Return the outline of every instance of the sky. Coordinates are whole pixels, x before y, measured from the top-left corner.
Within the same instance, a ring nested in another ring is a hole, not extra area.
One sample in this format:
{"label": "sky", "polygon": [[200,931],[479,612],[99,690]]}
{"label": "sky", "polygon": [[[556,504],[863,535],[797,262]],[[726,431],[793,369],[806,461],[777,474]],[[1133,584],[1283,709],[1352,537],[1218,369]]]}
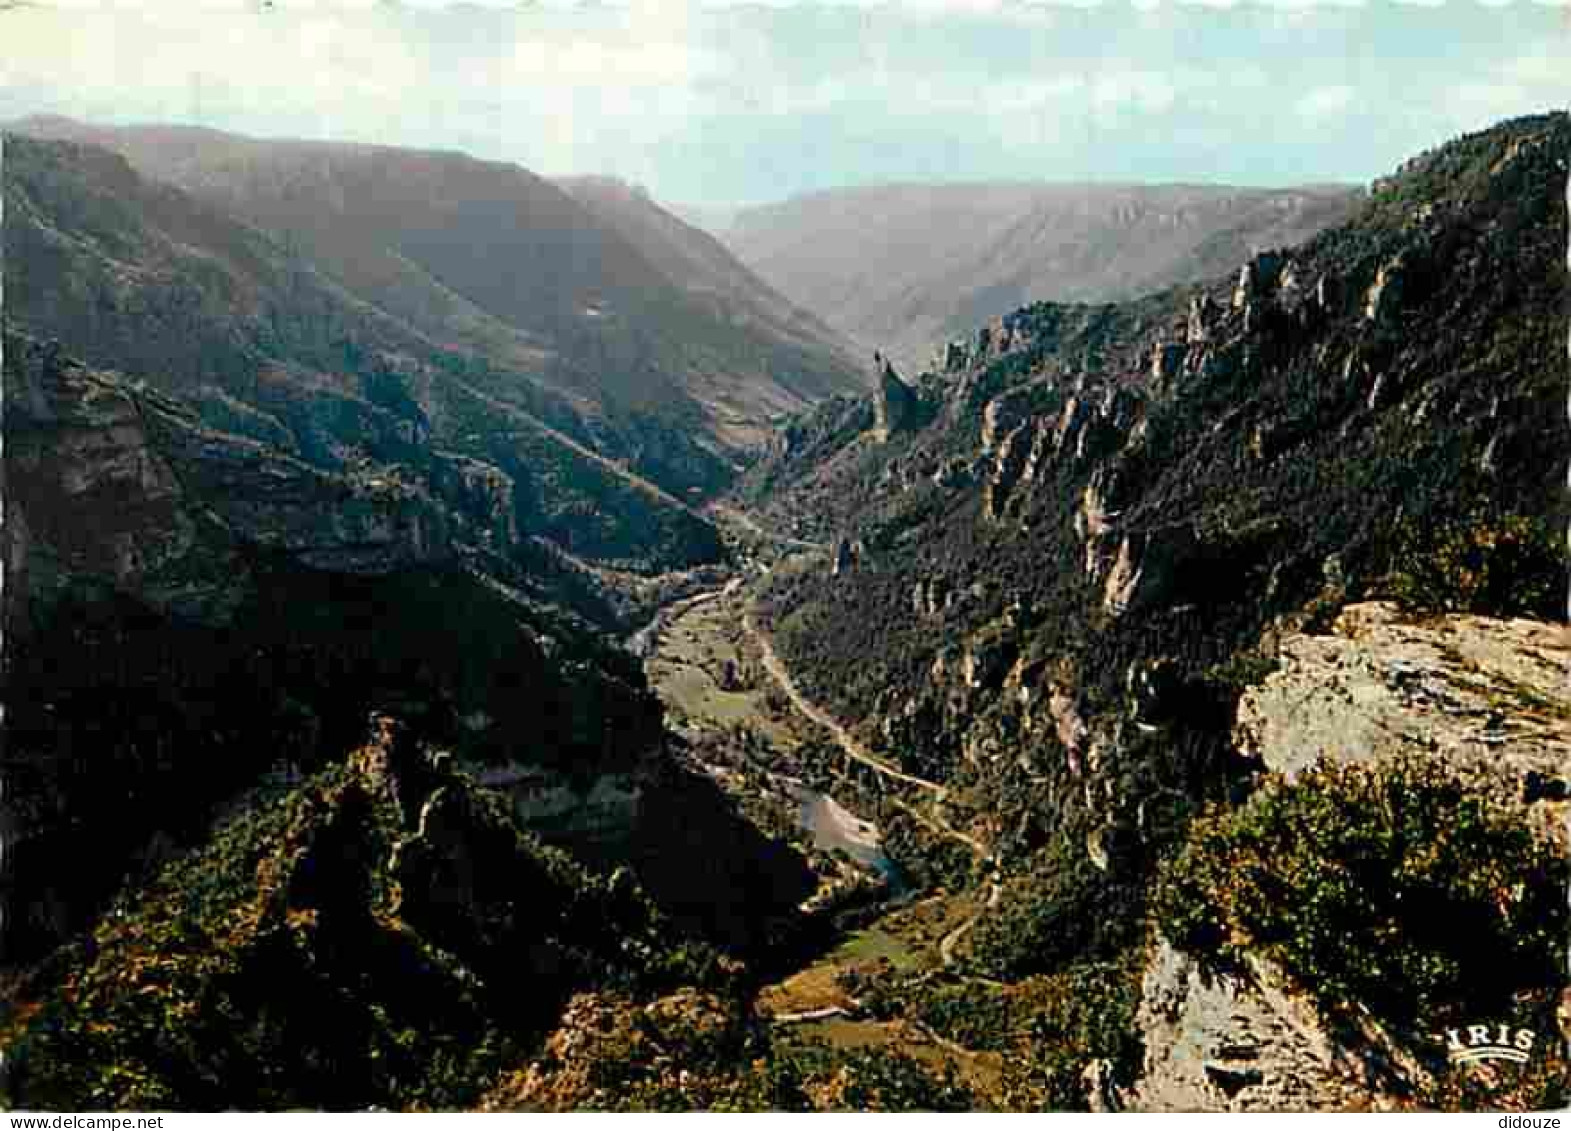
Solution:
{"label": "sky", "polygon": [[0,121],[45,111],[105,122],[187,122],[256,135],[350,140],[462,150],[552,175],[599,173],[621,176],[673,205],[729,207],[846,185],[903,181],[1046,180],[1279,184],[1372,180],[1418,152],[1506,117],[1571,106],[1571,0],[1325,3],[991,0],[678,0],[440,4],[432,0],[240,0],[0,1]]}

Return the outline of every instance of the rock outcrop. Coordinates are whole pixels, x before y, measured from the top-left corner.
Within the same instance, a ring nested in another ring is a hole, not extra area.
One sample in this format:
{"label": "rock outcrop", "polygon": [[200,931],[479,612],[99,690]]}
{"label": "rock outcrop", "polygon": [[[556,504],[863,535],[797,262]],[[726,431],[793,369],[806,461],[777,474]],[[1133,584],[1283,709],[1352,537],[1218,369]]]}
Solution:
{"label": "rock outcrop", "polygon": [[[120,372],[153,388],[192,417],[173,430],[198,446],[215,434],[224,451],[195,454],[210,471],[251,458],[237,440],[263,447],[276,491],[265,500],[253,489],[240,503],[262,509],[233,519],[292,555],[308,548],[307,531],[320,532],[324,485],[348,479],[360,499],[333,506],[336,549],[316,555],[320,568],[374,571],[379,563],[426,558],[454,534],[532,569],[539,540],[619,570],[661,572],[717,562],[723,555],[717,533],[688,503],[732,478],[735,445],[750,446],[764,417],[805,402],[781,386],[768,393],[719,361],[726,382],[708,372],[715,360],[656,378],[661,366],[644,347],[614,349],[589,371],[572,364],[559,370],[529,331],[503,329],[494,306],[473,305],[454,272],[474,269],[473,257],[440,269],[417,261],[472,239],[495,255],[497,239],[530,239],[527,224],[497,226],[457,204],[483,166],[455,158],[449,166],[453,204],[416,240],[394,214],[430,206],[413,184],[390,185],[425,160],[412,154],[320,151],[300,167],[282,147],[212,134],[181,150],[198,165],[236,145],[250,154],[240,165],[220,159],[182,191],[133,167],[140,160],[159,167],[165,152],[137,131],[93,130],[53,121],[42,132],[82,133],[135,154],[131,162],[97,145],[35,140],[8,131],[4,192],[8,328],[42,342],[53,338],[91,370]],[[252,192],[268,198],[280,182],[269,176],[228,181],[241,166],[290,173],[291,192],[245,222],[232,212]],[[782,360],[807,357],[792,346],[765,370],[814,382],[834,371]],[[344,185],[366,175],[381,211],[349,208]],[[535,185],[586,223],[569,225],[589,239],[599,226],[557,190]],[[636,368],[636,405],[612,389],[614,368]],[[236,466],[233,473],[254,488],[263,476],[256,467]],[[183,162],[159,171],[181,181],[194,170]],[[509,188],[495,181],[480,199],[504,200]],[[694,397],[723,396],[724,411],[710,411]],[[494,286],[495,270],[471,276],[476,287]],[[527,180],[516,170],[502,176],[518,191]],[[494,298],[528,301],[511,285]],[[555,305],[562,286],[536,295]],[[416,298],[440,276],[439,292]],[[222,478],[210,493],[228,497]]]}
{"label": "rock outcrop", "polygon": [[450,522],[432,497],[393,476],[326,473],[261,442],[208,429],[187,407],[115,374],[95,372],[62,355],[58,345],[7,338],[9,517],[13,524],[10,550],[16,596],[14,630],[25,634],[37,609],[50,603],[58,589],[90,578],[147,601],[154,608],[210,623],[225,623],[246,588],[245,568],[236,558],[243,548],[283,554],[312,569],[376,576],[438,564],[455,556]]}
{"label": "rock outcrop", "polygon": [[[1330,635],[1291,635],[1277,649],[1278,669],[1242,696],[1234,735],[1239,751],[1290,778],[1321,759],[1342,762],[1374,762],[1417,750],[1440,758],[1506,804],[1521,804],[1531,779],[1543,795],[1571,776],[1571,642],[1563,625],[1462,615],[1413,617],[1384,602],[1351,605],[1337,618]],[[1543,831],[1565,838],[1562,807],[1552,803],[1535,818]]]}
{"label": "rock outcrop", "polygon": [[[1056,875],[1066,852],[1101,884],[1151,885],[1151,867],[1205,804],[1239,804],[1271,769],[1292,775],[1315,757],[1379,758],[1403,748],[1427,750],[1549,834],[1571,791],[1567,773],[1566,645],[1540,624],[1406,623],[1354,606],[1330,636],[1289,637],[1271,679],[1262,670],[1286,626],[1318,623],[1350,595],[1381,593],[1392,577],[1474,568],[1445,556],[1456,516],[1486,516],[1456,530],[1493,576],[1524,577],[1480,599],[1538,608],[1553,555],[1488,543],[1496,528],[1538,531],[1564,515],[1565,392],[1564,361],[1565,171],[1522,139],[1545,134],[1566,150],[1571,119],[1554,113],[1462,137],[1375,192],[1346,227],[1197,287],[1099,307],[1037,303],[980,330],[959,373],[928,375],[920,388],[931,419],[890,446],[857,442],[863,428],[791,472],[811,490],[763,497],[781,515],[824,516],[822,539],[868,537],[878,564],[838,578],[779,579],[759,597],[776,621],[811,625],[780,645],[825,708],[884,737],[883,748],[1008,830],[990,847],[1013,869]],[[1348,1072],[1298,994],[1262,969],[1217,988],[1192,964],[1165,980],[1216,1023],[1171,1106],[1332,1105],[1390,1094]],[[1008,673],[997,677],[1006,653],[973,646],[1017,594],[1037,611],[1012,637]],[[1234,1008],[1250,1013],[1253,1047],[1281,1044],[1278,1067],[1257,1079],[1227,1022]],[[941,573],[956,596],[939,621],[925,581]],[[1391,263],[1376,321],[1364,318],[1368,285]],[[1132,827],[1143,844],[1121,861],[1117,830]],[[1151,1049],[1179,1038],[1152,1030]],[[970,475],[938,474],[962,460]]]}
{"label": "rock outcrop", "polygon": [[1159,342],[1152,349],[1149,373],[1150,381],[1159,386],[1164,386],[1180,373],[1186,354],[1185,346],[1179,343]]}
{"label": "rock outcrop", "polygon": [[875,355],[875,363],[879,369],[879,384],[874,396],[874,436],[880,442],[887,442],[892,435],[910,427],[916,418],[918,407],[917,395],[896,373],[890,363],[880,355]]}
{"label": "rock outcrop", "polygon": [[[609,981],[644,996],[668,986],[674,934],[627,873],[600,878],[518,830],[496,798],[388,716],[373,716],[368,737],[344,761],[245,811],[220,835],[140,889],[96,929],[90,944],[62,950],[53,963],[70,987],[46,999],[36,1025],[8,1034],[7,1100],[45,1111],[85,1100],[123,1109],[204,1110],[226,1104],[254,1110],[409,1105],[422,1095],[449,1107],[471,1102],[496,1073],[485,1049],[518,1048],[549,1029],[572,993]],[[243,1037],[224,1017],[247,1017]]]}
{"label": "rock outcrop", "polygon": [[1401,259],[1395,259],[1380,266],[1365,296],[1364,317],[1366,321],[1378,323],[1389,319],[1401,302],[1404,264]]}
{"label": "rock outcrop", "polygon": [[1198,961],[1158,937],[1148,960],[1136,1019],[1145,1047],[1139,1078],[1119,1099],[1124,1109],[1147,1112],[1204,1111],[1224,1112],[1376,1110],[1398,1108],[1422,1078],[1422,1070],[1371,1023],[1365,1026],[1356,1044],[1333,1034],[1311,1004],[1266,963],[1252,962],[1244,973],[1207,972]]}
{"label": "rock outcrop", "polygon": [[89,577],[142,593],[154,606],[224,621],[234,603],[234,554],[201,537],[202,510],[187,497],[166,455],[155,448],[139,401],[123,386],[101,379],[62,355],[57,343],[42,345],[9,335],[5,341],[8,631],[25,638],[35,619],[75,579]]}
{"label": "rock outcrop", "polygon": [[941,616],[954,602],[954,594],[946,581],[938,578],[929,578],[915,583],[912,592],[912,611],[920,616],[929,617]]}
{"label": "rock outcrop", "polygon": [[985,457],[994,455],[1002,438],[1011,433],[1030,417],[1030,390],[1022,390],[1011,390],[988,401],[983,411],[981,431],[981,455]]}
{"label": "rock outcrop", "polygon": [[834,545],[830,572],[832,577],[838,577],[850,570],[857,560],[857,554],[853,544],[849,539],[841,538]]}
{"label": "rock outcrop", "polygon": [[565,844],[580,850],[617,848],[625,843],[638,822],[645,793],[644,782],[636,767],[607,767],[605,771],[591,777],[564,776],[558,768],[543,765],[511,764],[477,771],[480,783],[506,792],[519,824],[552,843]]}
{"label": "rock outcrop", "polygon": [[1201,344],[1208,341],[1219,314],[1219,309],[1213,298],[1208,293],[1202,293],[1191,298],[1186,321],[1186,342],[1191,345]]}
{"label": "rock outcrop", "polygon": [[1232,305],[1235,310],[1242,310],[1254,302],[1270,295],[1275,289],[1280,278],[1283,264],[1282,257],[1276,252],[1265,252],[1256,255],[1240,269],[1232,297]]}

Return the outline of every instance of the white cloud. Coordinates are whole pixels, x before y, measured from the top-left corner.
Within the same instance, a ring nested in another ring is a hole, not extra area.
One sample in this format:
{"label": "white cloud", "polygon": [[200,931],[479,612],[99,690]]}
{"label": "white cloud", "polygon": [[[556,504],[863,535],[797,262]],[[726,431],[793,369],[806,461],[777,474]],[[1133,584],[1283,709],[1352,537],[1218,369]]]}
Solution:
{"label": "white cloud", "polygon": [[1142,113],[1161,113],[1172,108],[1178,97],[1177,76],[1154,70],[1127,70],[1096,75],[1090,86],[1090,102],[1097,111],[1129,110]]}
{"label": "white cloud", "polygon": [[[1404,126],[1417,146],[1506,116],[1565,104],[1571,93],[1563,77],[1571,36],[1516,34],[1517,57],[1491,60],[1456,48],[1450,13],[1394,12],[1434,31],[1395,47],[1415,53],[1428,41],[1454,53],[1454,65],[1380,56],[1393,48],[1365,35],[1390,0],[1357,11],[1360,0],[1238,0],[1231,15],[1195,9],[1235,6],[1235,0],[604,0],[472,1],[470,14],[438,13],[449,0],[272,0],[278,11],[261,13],[255,0],[119,0],[44,0],[0,15],[0,105],[8,112],[47,109],[110,120],[198,120],[244,132],[455,146],[550,172],[679,169],[678,177],[701,161],[814,166],[809,153],[761,154],[752,148],[763,134],[808,147],[826,118],[828,135],[896,139],[883,149],[922,162],[948,146],[963,160],[996,151],[1012,166],[1050,164],[1060,142],[1114,152],[1124,139],[1162,138],[1173,149],[1221,148],[1217,138],[1238,138],[1255,153],[1271,142],[1258,125],[1325,140],[1325,126],[1362,104]],[[1534,14],[1542,27],[1561,26],[1545,9],[1520,1],[1512,22]],[[1461,29],[1474,0],[1450,0]],[[763,9],[818,8],[811,20]],[[860,176],[847,156],[834,176]],[[1353,152],[1358,139],[1326,140]],[[1102,7],[1094,13],[1068,11],[1072,4]]]}
{"label": "white cloud", "polygon": [[230,89],[262,104],[294,107],[398,98],[425,77],[429,66],[401,33],[361,16],[315,14],[297,20],[234,12],[176,13],[161,8],[132,13],[111,11],[72,13],[24,8],[3,17],[7,48],[0,70],[0,85],[62,92],[72,101],[118,106],[123,113],[171,111],[171,103],[204,84]]}
{"label": "white cloud", "polygon": [[1317,123],[1343,115],[1354,103],[1357,93],[1351,85],[1339,84],[1319,87],[1302,96],[1294,105],[1294,111],[1301,118],[1311,123]]}
{"label": "white cloud", "polygon": [[1084,92],[1085,82],[1072,74],[1046,79],[1017,79],[1005,80],[986,85],[976,102],[986,115],[1002,117],[1060,106],[1067,100]]}

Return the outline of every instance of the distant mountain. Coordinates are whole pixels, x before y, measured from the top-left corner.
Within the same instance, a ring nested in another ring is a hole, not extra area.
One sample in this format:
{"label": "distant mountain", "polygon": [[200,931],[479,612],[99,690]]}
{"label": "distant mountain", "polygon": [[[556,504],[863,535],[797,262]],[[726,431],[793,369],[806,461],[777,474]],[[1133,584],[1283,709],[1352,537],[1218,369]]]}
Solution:
{"label": "distant mountain", "polygon": [[[376,287],[377,265],[402,264],[390,255],[350,263],[366,273],[343,272],[382,302],[369,301],[305,255],[295,237],[268,234],[185,192],[139,174],[119,155],[95,146],[11,136],[6,142],[5,217],[7,315],[10,326],[39,340],[53,340],[91,366],[120,371],[196,408],[207,426],[269,445],[329,473],[377,471],[415,483],[473,522],[467,540],[521,561],[540,557],[542,541],[591,561],[647,572],[701,565],[720,554],[716,533],[673,492],[722,481],[730,467],[701,446],[670,442],[659,459],[637,461],[619,451],[603,430],[611,409],[531,375],[520,343],[510,357],[465,347],[419,328],[430,321],[400,301],[420,288]],[[628,415],[620,419],[645,444],[681,429],[665,417]],[[412,320],[387,312],[398,305]]]}
{"label": "distant mountain", "polygon": [[[844,372],[860,372],[865,365],[849,342],[819,318],[794,305],[740,263],[718,239],[656,204],[645,191],[613,177],[580,177],[557,182],[604,225],[637,249],[650,264],[720,323],[787,348],[794,344],[804,360],[800,369],[779,369],[780,392],[792,395],[771,397],[768,388],[731,386],[711,379],[704,384],[704,402],[721,407],[720,420],[744,429],[756,418],[759,404],[786,409],[803,395],[816,400],[845,390]],[[838,362],[836,369],[813,368],[805,362],[826,353]]]}
{"label": "distant mountain", "polygon": [[1343,186],[1309,186],[1281,190],[1187,185],[1153,186],[1031,183],[888,184],[823,192],[741,211],[723,238],[741,259],[787,296],[809,308],[868,350],[879,349],[912,371],[926,365],[936,345],[1023,305],[1040,301],[1110,301],[1135,297],[1225,271],[1257,250],[1292,245],[1347,217],[1363,197],[1362,190]]}
{"label": "distant mountain", "polygon": [[[593,448],[671,491],[707,493],[727,480],[736,454],[759,439],[768,418],[830,392],[866,387],[850,347],[831,331],[788,309],[760,313],[778,299],[710,239],[647,204],[639,222],[613,224],[594,206],[604,193],[574,194],[515,165],[481,161],[456,153],[315,142],[265,141],[200,129],[169,127],[103,128],[57,118],[33,118],[12,127],[21,132],[99,144],[123,154],[141,174],[175,185],[204,203],[271,233],[354,295],[450,349],[479,354],[491,365],[570,401]],[[704,298],[709,281],[722,276],[742,305],[736,308]],[[702,264],[706,280],[688,279],[682,272]]]}
{"label": "distant mountain", "polygon": [[743,206],[709,205],[698,205],[673,203],[666,206],[674,213],[691,225],[722,238],[734,224],[739,213],[743,210]]}

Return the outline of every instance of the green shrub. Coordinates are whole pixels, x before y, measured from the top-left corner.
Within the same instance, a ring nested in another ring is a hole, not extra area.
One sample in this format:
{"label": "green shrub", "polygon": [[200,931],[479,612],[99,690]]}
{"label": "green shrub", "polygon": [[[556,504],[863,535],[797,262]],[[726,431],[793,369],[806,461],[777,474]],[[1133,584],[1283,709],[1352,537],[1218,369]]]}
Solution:
{"label": "green shrub", "polygon": [[1061,837],[1037,855],[1029,872],[1009,881],[997,906],[978,921],[969,938],[968,959],[988,976],[1008,980],[1056,971],[1075,961],[1104,956],[1128,944],[1140,921],[1139,894],[1130,886],[1117,883],[1091,865],[1085,846]]}
{"label": "green shrub", "polygon": [[981,1105],[979,1100],[958,1078],[951,1064],[935,1071],[905,1053],[889,1049],[821,1049],[810,1055],[789,1056],[782,1070],[801,1079],[801,1090],[814,1098],[815,1107],[823,1111],[874,1112],[904,1112],[921,1111],[959,1113],[974,1111]]}
{"label": "green shrub", "polygon": [[1152,900],[1162,931],[1179,947],[1236,966],[1248,952],[1277,961],[1335,1015],[1356,1000],[1390,1023],[1434,1028],[1444,1022],[1509,1010],[1517,993],[1561,984],[1567,862],[1536,841],[1518,816],[1506,813],[1467,788],[1435,760],[1413,757],[1378,766],[1321,766],[1291,784],[1273,783],[1234,812],[1212,810],[1192,826],[1184,848],[1162,869]]}
{"label": "green shrub", "polygon": [[1086,1069],[1098,1062],[1103,1066],[1107,1082],[1120,1087],[1131,1084],[1139,1068],[1143,1047],[1135,1020],[1144,946],[1132,946],[1110,960],[1080,964],[1049,977],[1031,980],[1021,985],[1015,1010],[1027,1015],[1018,1046],[1018,1054],[1006,1060],[1003,1078],[1003,1098],[1007,1110],[1088,1110]]}
{"label": "green shrub", "polygon": [[468,1105],[552,1023],[569,993],[588,984],[647,994],[698,981],[726,984],[730,969],[709,947],[675,933],[625,870],[600,877],[519,830],[502,798],[445,769],[436,769],[423,813],[448,836],[419,834],[405,824],[399,798],[420,802],[417,771],[367,769],[358,751],[348,764],[323,771],[273,802],[235,818],[198,851],[172,862],[147,886],[127,893],[83,943],[62,954],[27,1014],[0,1025],[9,1070],[0,1102],[42,1109],[345,1109],[374,1104],[419,1110]]}
{"label": "green shrub", "polygon": [[1463,517],[1432,527],[1407,524],[1400,536],[1398,555],[1390,579],[1391,595],[1406,608],[1416,611],[1460,612],[1500,616],[1526,615],[1556,620],[1565,614],[1567,556],[1562,534],[1547,519],[1515,514],[1496,515],[1478,508]]}
{"label": "green shrub", "polygon": [[1251,649],[1243,649],[1233,654],[1227,661],[1210,666],[1203,674],[1205,681],[1236,696],[1247,689],[1261,684],[1281,666],[1277,657]]}
{"label": "green shrub", "polygon": [[915,1003],[920,1020],[941,1035],[969,1049],[1003,1051],[1010,1048],[1026,1021],[1022,1014],[1020,997],[1008,988],[984,982],[968,981],[954,984],[936,984],[919,995]]}

